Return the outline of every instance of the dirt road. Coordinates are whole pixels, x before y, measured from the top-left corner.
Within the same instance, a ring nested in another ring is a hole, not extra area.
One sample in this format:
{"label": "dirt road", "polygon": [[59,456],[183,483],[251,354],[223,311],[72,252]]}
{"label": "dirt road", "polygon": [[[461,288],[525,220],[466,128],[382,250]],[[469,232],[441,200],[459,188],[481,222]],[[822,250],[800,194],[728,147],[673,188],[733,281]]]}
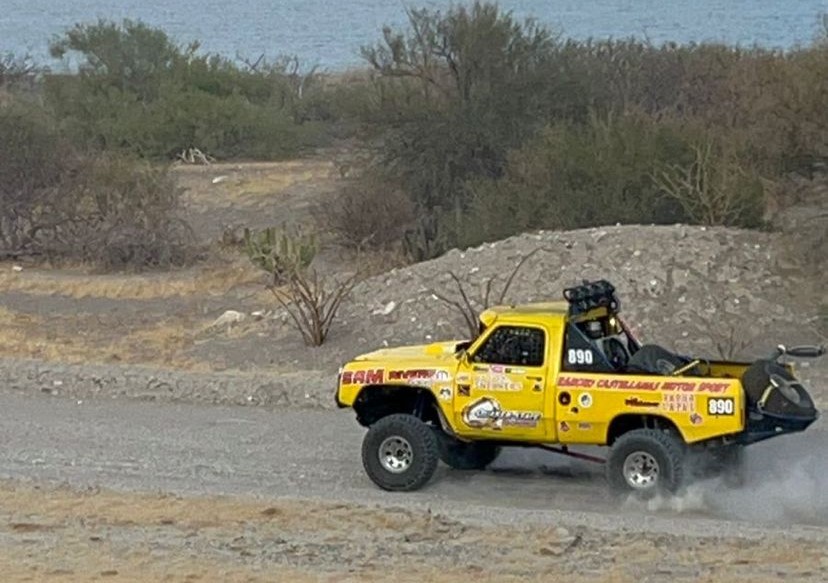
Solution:
{"label": "dirt road", "polygon": [[[727,490],[715,482],[696,485],[680,498],[644,505],[608,498],[599,466],[526,450],[508,450],[489,472],[467,473],[441,468],[429,488],[413,494],[388,494],[377,489],[364,477],[358,456],[362,432],[348,411],[270,411],[259,408],[203,406],[102,400],[91,401],[1,393],[0,478],[0,567],[15,580],[218,580],[383,580],[393,572],[399,579],[530,578],[546,573],[605,580],[773,580],[783,577],[820,581],[828,577],[825,543],[828,539],[828,463],[824,455],[828,434],[821,429],[757,446],[750,457],[751,477],[745,490]],[[742,561],[743,573],[729,570],[731,561]],[[391,567],[383,567],[384,555],[397,558]]]}
{"label": "dirt road", "polygon": [[[468,473],[441,468],[428,489],[412,494],[388,494],[377,489],[365,477],[359,460],[362,431],[349,411],[269,411],[255,408],[143,403],[132,401],[80,401],[58,398],[7,395],[0,395],[0,410],[5,412],[0,434],[3,445],[0,476],[55,481],[81,487],[94,486],[135,491],[163,491],[181,494],[240,495],[313,498],[368,503],[419,505],[483,515],[499,514],[504,522],[521,521],[529,512],[541,521],[570,514],[589,526],[640,524],[638,513],[630,514],[632,507],[607,497],[601,466],[532,450],[508,449],[487,473]],[[828,445],[828,433],[816,429],[804,434],[773,440],[750,450],[751,477],[746,491],[725,491],[716,481],[699,485],[677,500],[647,513],[655,525],[672,522],[677,510],[689,517],[738,520],[754,523],[766,521],[828,525],[828,462],[823,455]],[[753,509],[753,500],[742,506],[740,501],[760,493],[773,507]],[[743,525],[721,527],[744,529]]]}

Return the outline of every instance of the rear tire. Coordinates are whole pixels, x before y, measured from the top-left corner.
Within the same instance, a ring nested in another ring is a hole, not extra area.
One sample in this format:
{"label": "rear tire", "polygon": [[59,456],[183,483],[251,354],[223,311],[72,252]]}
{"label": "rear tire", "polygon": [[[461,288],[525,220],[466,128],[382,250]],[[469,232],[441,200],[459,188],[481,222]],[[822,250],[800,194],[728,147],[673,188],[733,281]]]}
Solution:
{"label": "rear tire", "polygon": [[607,462],[607,479],[613,491],[620,493],[633,493],[648,498],[662,492],[675,493],[684,481],[684,444],[676,437],[661,430],[647,429],[636,429],[621,435],[612,446]]}
{"label": "rear tire", "polygon": [[464,442],[442,432],[438,437],[440,459],[451,468],[459,470],[483,470],[497,458],[501,450],[499,446],[485,442]]}
{"label": "rear tire", "polygon": [[408,414],[394,414],[382,418],[369,427],[362,444],[362,457],[364,469],[371,480],[382,489],[392,491],[413,491],[421,488],[429,481],[437,467],[439,452],[437,439],[432,428],[416,417]]}

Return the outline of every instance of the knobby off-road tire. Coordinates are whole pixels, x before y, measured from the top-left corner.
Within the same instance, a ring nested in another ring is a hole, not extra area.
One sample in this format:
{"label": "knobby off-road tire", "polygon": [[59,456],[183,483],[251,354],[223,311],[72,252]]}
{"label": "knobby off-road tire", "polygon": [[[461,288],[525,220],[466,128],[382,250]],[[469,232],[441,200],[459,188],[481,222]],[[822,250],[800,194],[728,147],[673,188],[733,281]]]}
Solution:
{"label": "knobby off-road tire", "polygon": [[371,480],[380,488],[391,491],[413,491],[421,488],[429,481],[437,467],[439,456],[438,440],[432,428],[416,417],[406,414],[392,414],[381,419],[369,427],[362,444],[362,457],[364,469]]}
{"label": "knobby off-road tire", "polygon": [[646,498],[651,497],[661,492],[675,493],[684,481],[684,468],[685,448],[680,439],[670,433],[653,429],[637,429],[624,434],[616,440],[611,449],[607,462],[607,478],[612,490],[618,493],[634,493]]}
{"label": "knobby off-road tire", "polygon": [[439,455],[441,460],[451,468],[459,470],[483,470],[496,459],[502,449],[498,446],[484,442],[465,442],[457,439],[440,431],[438,435]]}

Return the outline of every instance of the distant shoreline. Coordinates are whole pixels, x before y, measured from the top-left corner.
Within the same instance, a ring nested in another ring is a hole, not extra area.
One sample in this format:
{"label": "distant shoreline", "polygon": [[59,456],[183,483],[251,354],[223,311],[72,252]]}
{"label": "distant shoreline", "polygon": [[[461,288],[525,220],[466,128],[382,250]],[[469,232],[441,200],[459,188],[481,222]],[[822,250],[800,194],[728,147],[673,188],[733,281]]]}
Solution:
{"label": "distant shoreline", "polygon": [[[238,55],[256,60],[262,52],[273,61],[281,55],[297,55],[306,70],[316,65],[320,70],[334,75],[363,66],[358,47],[380,41],[384,24],[398,30],[407,24],[403,3],[389,3],[378,0],[348,0],[333,10],[323,0],[308,0],[297,6],[281,7],[264,2],[259,6],[227,4],[218,0],[206,0],[195,6],[180,4],[169,6],[162,0],[146,0],[139,6],[118,6],[119,2],[102,4],[99,9],[92,3],[85,9],[70,6],[56,10],[50,0],[28,0],[28,2],[5,10],[0,25],[0,54],[31,55],[35,62],[58,72],[66,70],[61,63],[48,56],[48,44],[53,37],[63,35],[74,23],[93,23],[100,17],[117,22],[129,18],[163,30],[182,45],[200,40],[203,53],[217,54],[232,60]],[[668,0],[649,6],[646,12],[606,0],[599,0],[587,6],[560,5],[552,0],[502,0],[498,3],[503,10],[512,10],[519,19],[529,16],[536,18],[540,24],[573,40],[633,38],[658,45],[668,42],[682,44],[710,42],[748,49],[755,46],[786,51],[811,45],[822,29],[821,16],[827,12],[823,0],[801,0],[768,5],[724,5],[714,0],[683,3]],[[446,7],[450,0],[415,0],[410,6]]]}

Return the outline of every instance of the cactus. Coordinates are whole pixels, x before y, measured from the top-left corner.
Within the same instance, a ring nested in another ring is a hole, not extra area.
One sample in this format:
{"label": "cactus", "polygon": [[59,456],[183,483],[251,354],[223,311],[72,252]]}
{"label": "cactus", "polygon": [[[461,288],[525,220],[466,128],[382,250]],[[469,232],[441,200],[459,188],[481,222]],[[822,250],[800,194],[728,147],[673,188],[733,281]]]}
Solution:
{"label": "cactus", "polygon": [[274,285],[282,283],[293,273],[308,267],[318,252],[318,245],[315,235],[297,231],[289,232],[284,229],[280,230],[274,227],[270,227],[259,231],[254,231],[248,228],[244,228],[244,249],[252,263],[272,276]]}
{"label": "cactus", "polygon": [[432,259],[444,253],[448,249],[447,239],[437,220],[436,216],[432,215],[421,216],[414,228],[407,230],[403,236],[402,244],[405,255],[414,262],[420,262]]}

